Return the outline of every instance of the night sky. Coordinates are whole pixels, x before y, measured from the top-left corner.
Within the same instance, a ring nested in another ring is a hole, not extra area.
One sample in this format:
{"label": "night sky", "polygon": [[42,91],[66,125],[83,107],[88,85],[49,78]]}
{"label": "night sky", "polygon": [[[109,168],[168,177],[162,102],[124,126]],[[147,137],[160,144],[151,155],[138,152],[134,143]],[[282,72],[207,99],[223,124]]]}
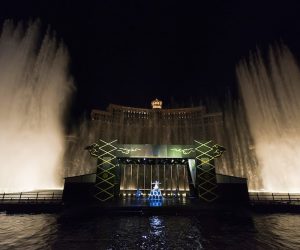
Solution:
{"label": "night sky", "polygon": [[299,62],[300,56],[300,1],[179,1],[148,1],[144,0],[130,1],[123,0],[67,1],[1,1],[0,13],[1,23],[7,18],[26,21],[40,19],[45,30],[48,25],[56,32],[59,39],[63,40],[69,51],[71,59],[70,69],[77,89],[73,99],[72,116],[78,117],[94,108],[105,109],[109,103],[141,107],[150,107],[150,101],[156,97],[161,98],[167,106],[188,106],[192,103],[197,105],[201,99],[209,97],[223,97],[226,91],[236,92],[235,65],[252,50],[258,47],[263,51],[276,42],[283,42],[290,48]]}

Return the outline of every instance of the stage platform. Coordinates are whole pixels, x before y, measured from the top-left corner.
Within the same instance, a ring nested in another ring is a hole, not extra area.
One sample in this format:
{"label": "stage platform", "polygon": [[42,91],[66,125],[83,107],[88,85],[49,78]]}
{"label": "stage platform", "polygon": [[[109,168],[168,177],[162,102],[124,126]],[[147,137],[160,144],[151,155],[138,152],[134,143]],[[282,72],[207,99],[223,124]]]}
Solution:
{"label": "stage platform", "polygon": [[195,215],[227,213],[233,213],[237,214],[252,211],[262,213],[285,212],[300,213],[300,194],[279,193],[256,193],[252,192],[249,194],[250,200],[247,202],[234,201],[232,197],[228,201],[221,200],[211,203],[204,202],[196,198],[182,197],[171,197],[155,200],[151,200],[147,198],[123,197],[119,199],[103,203],[82,201],[80,202],[64,202],[62,198],[63,196],[62,190],[40,190],[38,191],[15,193],[4,193],[0,194],[0,212],[9,213],[54,213],[61,214],[63,218],[70,218],[73,216],[97,216],[107,214],[116,215],[123,214],[150,215],[163,214],[168,215],[175,214]]}

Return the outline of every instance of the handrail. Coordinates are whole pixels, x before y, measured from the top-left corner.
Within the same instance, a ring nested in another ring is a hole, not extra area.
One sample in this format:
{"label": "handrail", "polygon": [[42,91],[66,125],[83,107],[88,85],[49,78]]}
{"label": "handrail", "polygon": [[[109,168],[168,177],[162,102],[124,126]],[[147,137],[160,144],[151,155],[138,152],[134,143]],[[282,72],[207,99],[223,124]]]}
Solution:
{"label": "handrail", "polygon": [[38,191],[40,192],[30,192],[10,193],[5,193],[0,194],[0,203],[25,203],[23,202],[32,203],[46,203],[61,202],[62,200],[62,192],[58,191],[52,192],[42,191]]}
{"label": "handrail", "polygon": [[266,193],[252,192],[250,193],[249,194],[249,198],[251,202],[276,202],[274,203],[283,202],[287,202],[291,203],[291,202],[295,203],[296,202],[300,202],[300,193]]}

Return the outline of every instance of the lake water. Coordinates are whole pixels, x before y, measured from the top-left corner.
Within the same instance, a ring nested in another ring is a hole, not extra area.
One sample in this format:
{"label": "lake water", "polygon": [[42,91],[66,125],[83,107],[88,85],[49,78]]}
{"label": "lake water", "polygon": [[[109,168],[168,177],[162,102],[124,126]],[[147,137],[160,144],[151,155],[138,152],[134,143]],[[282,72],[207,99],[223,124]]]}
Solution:
{"label": "lake water", "polygon": [[102,216],[87,218],[76,217],[76,219],[60,220],[60,214],[10,215],[0,214],[0,249],[117,249],[300,249],[300,215],[294,214],[253,214],[238,216],[226,214],[203,216],[144,216],[140,215],[118,216]]}

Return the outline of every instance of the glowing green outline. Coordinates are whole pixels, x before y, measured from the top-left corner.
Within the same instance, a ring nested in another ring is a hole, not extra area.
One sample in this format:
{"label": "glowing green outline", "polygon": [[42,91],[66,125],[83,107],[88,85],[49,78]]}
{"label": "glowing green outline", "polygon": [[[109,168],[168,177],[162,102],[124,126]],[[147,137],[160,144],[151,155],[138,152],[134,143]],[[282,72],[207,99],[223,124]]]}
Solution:
{"label": "glowing green outline", "polygon": [[184,155],[189,154],[192,152],[195,152],[194,148],[183,149],[179,148],[173,148],[169,150],[172,150],[170,151],[182,152]]}
{"label": "glowing green outline", "polygon": [[[113,193],[108,192],[108,190],[114,187],[114,183],[110,182],[111,178],[113,180],[116,175],[110,172],[112,170],[117,166],[111,162],[117,157],[111,153],[117,149],[118,148],[113,145],[111,145],[117,141],[118,140],[114,140],[110,142],[107,142],[101,139],[98,141],[104,144],[101,146],[97,143],[92,144],[88,149],[91,155],[91,156],[95,157],[100,161],[97,161],[97,169],[96,175],[99,179],[100,181],[96,183],[95,182],[95,186],[99,191],[93,196],[97,199],[103,202],[110,199],[114,197]],[[108,194],[107,198],[103,199],[99,198],[98,196],[103,193]],[[105,173],[107,173],[110,177],[104,180],[101,176]],[[101,188],[101,184],[104,184],[102,183],[106,183],[110,185],[105,189]],[[103,168],[104,164],[110,165],[111,167],[107,169]],[[105,150],[104,148],[108,146],[112,148],[109,150]],[[110,157],[109,160],[105,159],[106,157]]]}
{"label": "glowing green outline", "polygon": [[[194,140],[198,145],[195,149],[196,153],[198,153],[195,158],[196,158],[198,163],[195,168],[201,169],[201,173],[198,176],[199,180],[202,180],[198,186],[198,188],[205,192],[199,192],[199,197],[209,202],[213,201],[218,197],[216,193],[214,193],[214,191],[217,187],[216,183],[211,181],[215,178],[215,175],[209,172],[215,169],[215,167],[213,164],[209,163],[214,159],[221,156],[224,151],[224,148],[218,144],[212,145],[214,146],[210,146],[208,145],[212,142],[211,140],[204,143],[202,143],[196,140]],[[205,196],[209,194],[213,196],[210,200]],[[208,189],[203,186],[207,184],[208,184],[212,187]],[[206,174],[207,174],[211,177],[207,178],[204,178],[205,173]],[[205,166],[208,166],[208,170],[201,167],[205,165]],[[203,151],[203,148],[208,150]]]}
{"label": "glowing green outline", "polygon": [[134,152],[142,150],[139,148],[131,149],[125,148],[121,148],[121,147],[116,150],[119,151],[124,154],[129,154],[130,152]]}

